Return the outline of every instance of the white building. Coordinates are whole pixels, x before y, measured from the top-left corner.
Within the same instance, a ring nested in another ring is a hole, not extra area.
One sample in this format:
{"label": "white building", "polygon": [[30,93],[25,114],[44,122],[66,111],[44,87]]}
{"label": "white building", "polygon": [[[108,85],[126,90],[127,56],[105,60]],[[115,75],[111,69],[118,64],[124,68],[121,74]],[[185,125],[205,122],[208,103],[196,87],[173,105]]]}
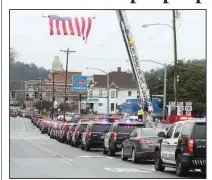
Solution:
{"label": "white building", "polygon": [[[137,92],[136,83],[134,80],[132,73],[124,72],[122,72],[120,66],[119,68],[118,66],[117,71],[113,71],[109,73],[109,83],[110,87],[109,100],[109,106],[110,114],[116,114],[118,110],[120,105],[127,102],[125,101],[128,99],[136,99],[137,97]],[[89,107],[94,111],[92,112],[96,112],[99,114],[107,114],[107,87],[106,89],[107,81],[107,75],[93,75],[93,83],[89,85],[88,92],[87,107]]]}

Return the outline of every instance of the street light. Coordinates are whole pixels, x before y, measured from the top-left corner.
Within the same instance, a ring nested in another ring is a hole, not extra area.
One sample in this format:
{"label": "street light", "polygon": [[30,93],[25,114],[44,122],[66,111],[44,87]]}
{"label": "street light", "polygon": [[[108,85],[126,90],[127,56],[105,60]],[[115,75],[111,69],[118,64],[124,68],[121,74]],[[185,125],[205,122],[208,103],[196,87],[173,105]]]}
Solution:
{"label": "street light", "polygon": [[144,28],[151,26],[165,26],[169,27],[173,30],[173,34],[174,50],[174,84],[173,82],[174,88],[175,105],[177,105],[177,74],[176,70],[177,60],[177,46],[176,29],[176,18],[179,19],[180,17],[180,13],[178,11],[172,10],[173,23],[172,25],[161,23],[145,24],[141,26]]}
{"label": "street light", "polygon": [[97,68],[91,68],[87,67],[86,69],[91,69],[100,71],[106,74],[107,76],[107,113],[109,117],[109,73],[108,73],[101,69]]}
{"label": "street light", "polygon": [[152,24],[143,24],[142,27],[145,28],[147,27],[156,25],[157,26],[167,26],[172,28],[173,30],[173,27],[171,25],[162,23],[154,23]]}

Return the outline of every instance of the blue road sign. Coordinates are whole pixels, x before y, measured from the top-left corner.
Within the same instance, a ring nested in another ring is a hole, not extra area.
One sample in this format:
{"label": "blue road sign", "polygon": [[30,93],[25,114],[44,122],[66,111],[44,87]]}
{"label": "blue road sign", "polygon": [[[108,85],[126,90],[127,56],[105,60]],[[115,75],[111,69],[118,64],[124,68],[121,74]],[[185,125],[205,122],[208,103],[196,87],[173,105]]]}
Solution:
{"label": "blue road sign", "polygon": [[75,91],[87,91],[87,76],[72,76],[72,90]]}

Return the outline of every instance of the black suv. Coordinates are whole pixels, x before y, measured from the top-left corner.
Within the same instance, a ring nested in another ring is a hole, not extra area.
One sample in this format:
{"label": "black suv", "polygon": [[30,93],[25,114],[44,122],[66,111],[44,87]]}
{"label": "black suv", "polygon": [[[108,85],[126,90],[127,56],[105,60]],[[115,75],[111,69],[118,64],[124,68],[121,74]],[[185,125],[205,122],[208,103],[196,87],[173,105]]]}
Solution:
{"label": "black suv", "polygon": [[71,146],[73,146],[78,147],[81,143],[81,138],[83,131],[84,133],[88,124],[88,122],[79,122],[79,124],[78,122],[74,132],[72,136],[72,142]]}
{"label": "black suv", "polygon": [[121,151],[122,147],[122,144],[124,140],[128,139],[133,130],[137,128],[144,128],[145,126],[145,124],[143,123],[133,123],[119,122],[114,122],[110,128],[109,132],[107,132],[104,138],[104,141],[103,154],[109,154],[110,156],[114,156],[116,152],[117,152]]}
{"label": "black suv", "polygon": [[164,171],[166,167],[172,167],[176,169],[176,174],[179,176],[185,176],[189,170],[201,169],[202,172],[206,172],[206,124],[205,120],[193,119],[194,120],[189,120],[177,122],[171,126],[166,134],[162,132],[157,135],[162,138],[158,143],[155,149],[155,161],[154,165],[156,171]]}
{"label": "black suv", "polygon": [[111,125],[111,123],[99,122],[92,122],[94,123],[89,123],[87,127],[85,132],[82,135],[81,149],[84,150],[89,151],[91,147],[92,148],[103,148],[104,144],[104,137],[106,132],[108,132]]}

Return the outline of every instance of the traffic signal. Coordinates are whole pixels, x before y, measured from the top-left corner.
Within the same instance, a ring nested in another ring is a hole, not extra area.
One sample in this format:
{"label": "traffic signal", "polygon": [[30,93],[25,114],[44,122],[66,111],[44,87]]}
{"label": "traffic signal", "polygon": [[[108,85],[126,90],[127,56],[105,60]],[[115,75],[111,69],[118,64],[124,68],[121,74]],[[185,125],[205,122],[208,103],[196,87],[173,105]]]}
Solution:
{"label": "traffic signal", "polygon": [[12,91],[12,99],[15,99],[15,91]]}
{"label": "traffic signal", "polygon": [[42,100],[42,94],[40,94],[40,100]]}
{"label": "traffic signal", "polygon": [[26,101],[30,100],[29,99],[29,95],[30,94],[26,93]]}
{"label": "traffic signal", "polygon": [[180,79],[178,74],[177,76],[177,83],[178,83]]}
{"label": "traffic signal", "polygon": [[65,96],[65,101],[68,101],[68,96]]}
{"label": "traffic signal", "polygon": [[81,101],[81,93],[79,93],[79,101]]}

